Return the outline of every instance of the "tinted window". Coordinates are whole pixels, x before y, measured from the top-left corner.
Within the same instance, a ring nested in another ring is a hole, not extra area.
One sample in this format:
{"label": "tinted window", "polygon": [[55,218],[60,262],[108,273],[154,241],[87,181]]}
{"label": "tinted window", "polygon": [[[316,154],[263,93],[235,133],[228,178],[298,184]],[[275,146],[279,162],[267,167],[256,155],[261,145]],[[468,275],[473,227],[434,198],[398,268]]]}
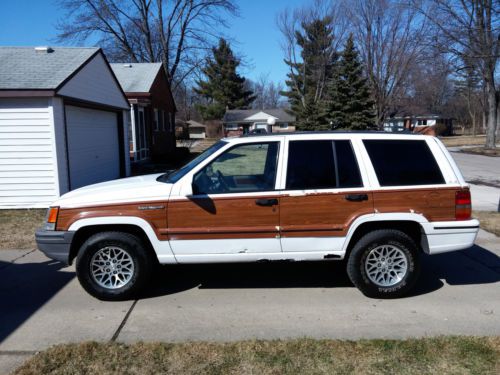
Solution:
{"label": "tinted window", "polygon": [[357,162],[352,147],[351,142],[346,140],[341,141],[334,141],[335,154],[337,163],[338,177],[338,187],[342,188],[357,187],[362,187],[362,182]]}
{"label": "tinted window", "polygon": [[290,190],[317,189],[321,189],[345,187],[357,187],[362,186],[359,170],[351,145],[349,141],[341,141],[322,140],[318,141],[291,141],[289,145],[286,188]]}
{"label": "tinted window", "polygon": [[195,194],[210,194],[244,192],[263,191],[274,190],[276,176],[279,142],[268,142],[266,143],[244,144],[235,146],[217,157],[200,171],[195,176],[193,180],[193,189]]}
{"label": "tinted window", "polygon": [[381,186],[419,185],[434,184],[444,184],[444,179],[436,161],[426,142],[418,140],[363,140],[364,144],[370,157]]}

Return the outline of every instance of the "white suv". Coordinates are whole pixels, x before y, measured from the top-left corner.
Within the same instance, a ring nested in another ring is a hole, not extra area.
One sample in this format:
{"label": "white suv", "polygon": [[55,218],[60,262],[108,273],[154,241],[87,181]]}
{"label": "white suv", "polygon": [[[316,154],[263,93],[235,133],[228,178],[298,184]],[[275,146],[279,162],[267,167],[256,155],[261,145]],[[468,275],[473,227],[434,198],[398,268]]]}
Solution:
{"label": "white suv", "polygon": [[469,188],[449,153],[436,137],[379,133],[347,133],[329,132],[260,135],[223,139],[180,169],[169,173],[128,178],[84,187],[64,195],[49,208],[46,227],[36,232],[38,246],[47,256],[70,264],[76,258],[77,275],[83,287],[91,294],[102,299],[125,299],[134,295],[145,285],[154,264],[273,261],[278,260],[306,261],[347,259],[347,272],[351,280],[365,295],[375,297],[396,297],[407,293],[417,280],[420,253],[433,254],[463,249],[473,245],[480,223],[471,217],[471,202]]}

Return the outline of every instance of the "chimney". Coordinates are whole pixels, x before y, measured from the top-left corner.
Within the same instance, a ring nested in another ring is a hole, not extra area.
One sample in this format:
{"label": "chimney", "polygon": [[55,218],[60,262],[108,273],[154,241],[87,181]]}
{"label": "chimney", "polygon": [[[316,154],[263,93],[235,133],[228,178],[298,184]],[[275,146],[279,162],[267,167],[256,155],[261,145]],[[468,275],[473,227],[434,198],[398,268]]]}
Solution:
{"label": "chimney", "polygon": [[37,53],[50,53],[54,52],[53,48],[52,48],[48,46],[38,46],[40,47],[35,47],[36,54]]}

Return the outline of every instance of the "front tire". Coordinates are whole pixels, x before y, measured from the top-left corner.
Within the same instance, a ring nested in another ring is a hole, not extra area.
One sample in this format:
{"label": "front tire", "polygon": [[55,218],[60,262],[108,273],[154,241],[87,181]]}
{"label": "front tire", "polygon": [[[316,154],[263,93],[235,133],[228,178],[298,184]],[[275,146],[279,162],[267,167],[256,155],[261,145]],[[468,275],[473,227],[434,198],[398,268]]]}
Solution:
{"label": "front tire", "polygon": [[83,288],[90,294],[98,299],[111,301],[116,300],[124,300],[132,298],[146,285],[153,268],[153,263],[141,240],[132,234],[121,232],[102,232],[93,235],[86,240],[79,250],[76,263],[76,274]]}
{"label": "front tire", "polygon": [[347,263],[347,273],[354,285],[366,296],[374,298],[393,298],[400,297],[408,293],[417,281],[420,270],[419,249],[413,240],[406,233],[396,230],[377,230],[364,235],[353,248]]}

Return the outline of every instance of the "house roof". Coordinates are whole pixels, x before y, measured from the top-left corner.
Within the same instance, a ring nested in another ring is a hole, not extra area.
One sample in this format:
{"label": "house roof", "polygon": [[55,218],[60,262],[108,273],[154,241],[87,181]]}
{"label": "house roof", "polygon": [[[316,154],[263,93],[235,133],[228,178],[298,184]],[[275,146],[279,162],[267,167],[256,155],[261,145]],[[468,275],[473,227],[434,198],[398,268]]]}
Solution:
{"label": "house roof", "polygon": [[[242,110],[227,110],[224,116],[223,120],[225,123],[234,122],[253,122],[260,119],[265,120],[270,116],[271,116],[277,119],[277,122],[295,122],[295,116],[289,114],[283,109],[277,108],[275,109],[268,109],[262,110],[258,109]],[[255,116],[261,114],[262,112],[262,116]]]}
{"label": "house roof", "polygon": [[162,63],[128,63],[124,64],[120,63],[110,64],[112,69],[124,91],[129,93],[150,92],[153,83],[159,71],[162,67]]}
{"label": "house roof", "polygon": [[186,123],[188,124],[188,128],[206,128],[206,125],[202,124],[192,120],[188,120]]}
{"label": "house roof", "polygon": [[59,47],[44,49],[45,47],[40,48],[28,47],[0,47],[0,90],[55,90],[60,86],[77,70],[100,50],[99,48]]}

